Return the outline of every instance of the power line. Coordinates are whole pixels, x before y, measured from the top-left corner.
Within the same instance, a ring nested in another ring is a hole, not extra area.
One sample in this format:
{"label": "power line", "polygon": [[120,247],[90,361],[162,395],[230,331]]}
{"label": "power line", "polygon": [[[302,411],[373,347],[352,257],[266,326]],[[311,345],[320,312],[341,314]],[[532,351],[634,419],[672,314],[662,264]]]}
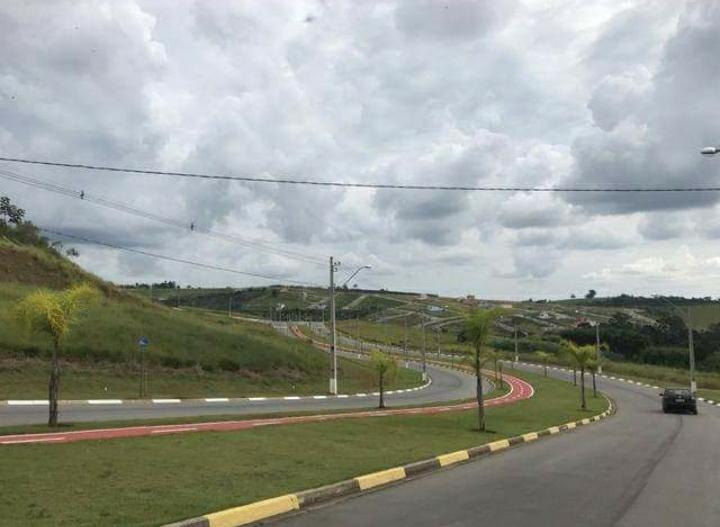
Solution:
{"label": "power line", "polygon": [[41,231],[54,235],[102,246],[164,260],[191,265],[202,268],[213,270],[226,272],[275,281],[279,281],[301,285],[315,287],[322,287],[315,284],[299,281],[277,276],[266,275],[217,266],[210,264],[183,259],[127,247],[107,242],[96,240],[81,236],[66,233],[38,226]]}
{"label": "power line", "polygon": [[241,246],[320,266],[326,266],[325,260],[318,257],[287,249],[273,246],[269,244],[232,235],[199,226],[179,220],[165,217],[137,208],[125,203],[114,201],[101,197],[91,195],[85,192],[72,189],[41,180],[35,179],[10,171],[0,169],[0,177],[9,180],[81,200],[126,213],[186,230],[190,227],[191,231],[237,244]]}
{"label": "power line", "polygon": [[424,185],[414,185],[325,181],[279,178],[265,178],[245,176],[212,175],[210,174],[137,169],[85,164],[78,164],[5,157],[0,157],[0,161],[38,165],[72,168],[100,171],[116,172],[151,175],[157,175],[214,180],[238,181],[242,182],[284,184],[329,187],[376,189],[421,190],[501,192],[596,193],[600,192],[633,193],[683,192],[720,192],[720,187],[670,187],[658,188],[636,187],[621,188],[617,187],[603,187],[599,188],[585,187],[553,187],[465,186]]}

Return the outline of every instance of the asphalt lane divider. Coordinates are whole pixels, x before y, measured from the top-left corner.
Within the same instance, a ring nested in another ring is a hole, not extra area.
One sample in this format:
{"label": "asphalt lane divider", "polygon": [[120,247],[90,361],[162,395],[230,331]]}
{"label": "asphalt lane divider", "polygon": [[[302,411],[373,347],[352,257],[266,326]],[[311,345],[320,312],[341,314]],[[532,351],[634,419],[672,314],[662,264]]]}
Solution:
{"label": "asphalt lane divider", "polygon": [[515,446],[536,441],[543,437],[570,431],[607,418],[615,413],[615,404],[607,397],[608,409],[592,417],[497,441],[458,451],[440,455],[420,461],[360,476],[326,486],[268,499],[237,507],[166,525],[165,527],[238,527],[252,524],[285,514],[291,513],[334,500],[393,484],[421,475],[498,453]]}
{"label": "asphalt lane divider", "polygon": [[[288,396],[268,397],[247,397],[243,398],[213,397],[194,399],[170,398],[140,399],[98,399],[76,400],[61,400],[57,403],[62,406],[73,405],[150,405],[173,404],[201,404],[206,403],[223,404],[235,404],[240,403],[291,400],[309,400],[342,399],[352,396],[359,397],[373,397],[378,396],[379,392],[368,392],[364,393],[329,395]],[[48,406],[48,400],[26,400],[8,400],[0,401],[0,405],[11,406]],[[433,383],[430,377],[427,382],[414,388],[398,389],[384,392],[387,395],[417,392],[428,387]]]}

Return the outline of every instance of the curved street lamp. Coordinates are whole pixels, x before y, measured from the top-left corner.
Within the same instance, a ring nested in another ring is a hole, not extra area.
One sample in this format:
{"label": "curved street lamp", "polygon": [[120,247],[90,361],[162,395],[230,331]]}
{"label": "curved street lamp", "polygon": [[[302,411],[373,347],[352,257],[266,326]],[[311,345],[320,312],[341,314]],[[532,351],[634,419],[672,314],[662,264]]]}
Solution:
{"label": "curved street lamp", "polygon": [[[337,380],[337,345],[336,322],[335,291],[334,275],[341,262],[335,261],[333,257],[330,257],[330,291],[331,313],[331,339],[332,375],[329,381],[329,392],[333,395],[337,395],[338,391]],[[363,269],[372,269],[371,265],[367,264],[360,267],[340,286],[342,287],[346,284]]]}

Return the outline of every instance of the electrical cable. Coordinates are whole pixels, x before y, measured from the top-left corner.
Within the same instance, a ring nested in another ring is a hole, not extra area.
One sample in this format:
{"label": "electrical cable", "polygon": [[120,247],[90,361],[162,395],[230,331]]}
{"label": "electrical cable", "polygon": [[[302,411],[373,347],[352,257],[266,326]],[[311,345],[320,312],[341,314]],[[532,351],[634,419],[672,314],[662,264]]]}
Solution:
{"label": "electrical cable", "polygon": [[81,164],[34,160],[30,159],[5,157],[0,156],[0,161],[28,164],[112,172],[152,175],[157,175],[216,180],[238,181],[253,183],[264,183],[370,189],[425,190],[495,192],[547,192],[570,193],[594,193],[601,192],[634,193],[679,192],[720,192],[720,187],[662,187],[658,188],[646,187],[604,187],[600,188],[584,187],[551,187],[473,186],[419,185],[344,182],[334,181],[319,181],[283,178],[263,178],[259,177],[215,175],[199,173],[179,172],[125,168],[100,165]]}

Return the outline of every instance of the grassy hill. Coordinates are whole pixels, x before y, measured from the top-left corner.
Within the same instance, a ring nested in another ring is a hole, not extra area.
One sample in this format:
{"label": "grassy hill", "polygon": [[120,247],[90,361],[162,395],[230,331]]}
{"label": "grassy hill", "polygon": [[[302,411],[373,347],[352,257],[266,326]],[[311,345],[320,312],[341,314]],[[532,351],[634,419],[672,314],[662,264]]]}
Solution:
{"label": "grassy hill", "polygon": [[[146,336],[150,342],[144,357],[148,367],[150,395],[157,397],[230,396],[295,393],[324,393],[327,389],[328,358],[325,354],[297,340],[281,336],[267,325],[242,321],[155,304],[133,293],[117,288],[86,272],[72,262],[49,249],[19,245],[0,239],[0,345],[0,399],[45,397],[50,343],[46,337],[28,334],[15,320],[12,308],[20,298],[40,287],[59,289],[78,282],[89,282],[104,293],[101,302],[84,313],[80,324],[74,327],[63,343],[63,375],[61,392],[62,398],[108,397],[137,397],[141,357],[136,344],[139,337]],[[367,390],[374,384],[368,366],[361,362],[342,359],[339,365],[343,390]],[[416,373],[402,370],[396,385],[416,384],[420,380]]]}

